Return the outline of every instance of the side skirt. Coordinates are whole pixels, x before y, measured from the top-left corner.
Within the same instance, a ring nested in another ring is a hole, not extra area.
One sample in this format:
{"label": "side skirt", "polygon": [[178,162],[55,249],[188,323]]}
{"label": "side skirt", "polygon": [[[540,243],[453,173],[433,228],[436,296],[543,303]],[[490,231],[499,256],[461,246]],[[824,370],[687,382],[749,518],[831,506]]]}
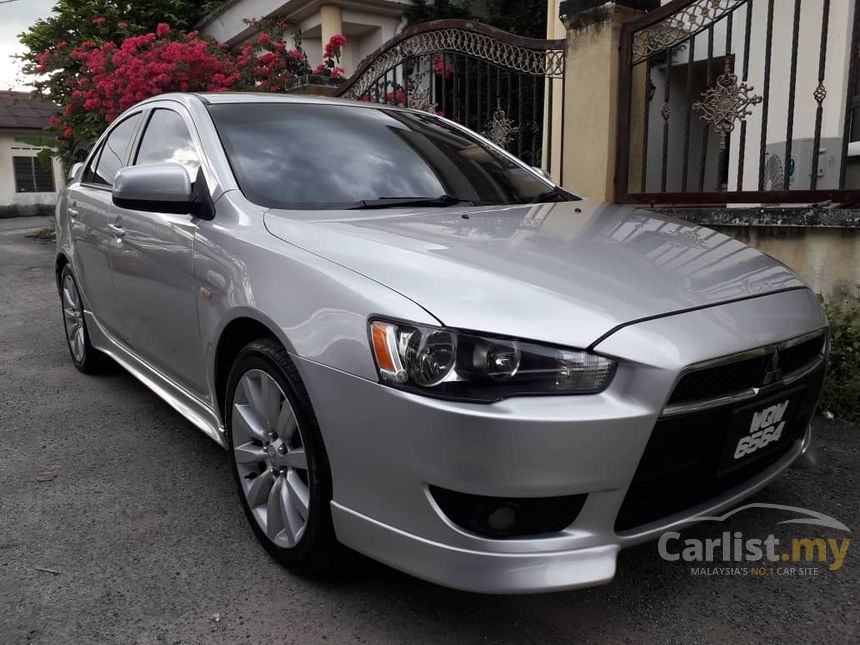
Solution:
{"label": "side skirt", "polygon": [[129,349],[108,334],[90,311],[84,312],[91,343],[95,347],[109,356],[198,428],[223,448],[228,449],[225,432],[218,416],[209,405],[163,374],[147,362],[137,356]]}

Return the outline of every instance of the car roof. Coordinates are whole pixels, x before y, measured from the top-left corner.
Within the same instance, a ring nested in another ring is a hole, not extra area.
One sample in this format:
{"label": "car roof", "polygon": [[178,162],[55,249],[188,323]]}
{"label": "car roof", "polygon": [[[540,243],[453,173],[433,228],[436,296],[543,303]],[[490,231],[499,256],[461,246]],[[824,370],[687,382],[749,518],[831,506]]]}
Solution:
{"label": "car roof", "polygon": [[[263,92],[208,92],[206,93],[167,93],[154,96],[139,103],[136,107],[145,105],[151,102],[162,100],[174,100],[187,105],[193,101],[216,105],[221,104],[279,103],[322,104],[363,107],[380,107],[380,103],[305,95],[294,95]],[[386,108],[394,108],[397,106],[385,105]]]}

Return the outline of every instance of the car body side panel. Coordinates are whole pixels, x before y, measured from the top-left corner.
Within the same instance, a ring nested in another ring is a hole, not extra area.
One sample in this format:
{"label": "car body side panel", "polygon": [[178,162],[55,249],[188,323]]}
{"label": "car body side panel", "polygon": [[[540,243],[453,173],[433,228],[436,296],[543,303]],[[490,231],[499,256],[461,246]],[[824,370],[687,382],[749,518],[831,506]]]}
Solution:
{"label": "car body side panel", "polygon": [[[198,286],[194,278],[192,269],[193,247],[199,219],[191,215],[148,212],[119,207],[114,204],[111,210],[111,223],[121,228],[122,234],[115,237],[111,246],[111,263],[114,287],[114,307],[117,311],[116,336],[144,359],[160,367],[171,379],[176,380],[199,397],[209,398],[204,350],[200,342],[196,302]],[[164,109],[180,116],[192,140],[195,159],[204,167],[203,176],[214,176],[203,150],[195,124],[184,107],[173,101],[154,101],[152,109]],[[130,155],[130,162],[134,161],[141,134]],[[147,132],[152,125],[146,117],[142,128]],[[190,169],[191,181],[196,177],[196,170]]]}
{"label": "car body side panel", "polygon": [[128,210],[115,207],[114,214],[116,223],[121,223],[124,233],[122,238],[117,237],[112,246],[111,262],[114,285],[114,307],[117,312],[117,335],[126,344],[133,347],[145,359],[160,366],[170,377],[177,380],[200,396],[207,396],[206,366],[200,341],[197,317],[197,286],[192,273],[192,249],[197,227],[194,219],[189,216]]}
{"label": "car body side panel", "polygon": [[369,347],[367,332],[367,318],[375,314],[408,319],[427,324],[439,324],[425,310],[390,289],[331,262],[271,236],[262,226],[263,210],[247,202],[237,190],[224,194],[216,204],[216,218],[210,222],[200,221],[194,248],[194,277],[203,290],[197,296],[200,329],[209,367],[210,387],[214,392],[214,364],[217,345],[224,327],[237,318],[252,318],[272,329],[290,352],[366,379],[376,380],[377,375]]}
{"label": "car body side panel", "polygon": [[113,284],[110,260],[114,237],[107,228],[111,220],[111,207],[110,192],[99,188],[87,187],[75,182],[66,192],[67,208],[63,218],[66,224],[70,245],[74,247],[75,262],[74,267],[79,289],[83,296],[86,308],[102,312],[105,326],[113,327],[116,321],[113,311]]}

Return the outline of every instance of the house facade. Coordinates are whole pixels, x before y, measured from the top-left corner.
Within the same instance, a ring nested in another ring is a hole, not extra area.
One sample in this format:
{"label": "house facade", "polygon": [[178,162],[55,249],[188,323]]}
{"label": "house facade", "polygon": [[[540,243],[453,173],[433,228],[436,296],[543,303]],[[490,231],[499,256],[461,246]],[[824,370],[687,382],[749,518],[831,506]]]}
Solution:
{"label": "house facade", "polygon": [[4,91],[0,93],[0,217],[24,215],[47,214],[52,213],[59,191],[63,185],[62,167],[58,160],[52,159],[50,168],[44,167],[36,156],[44,148],[33,140],[45,137],[44,129],[48,127],[51,115],[55,112],[55,107],[47,102],[31,98],[28,93]]}
{"label": "house facade", "polygon": [[347,75],[351,74],[362,59],[399,33],[406,26],[402,10],[411,4],[411,0],[228,0],[202,20],[197,26],[202,32],[232,46],[240,45],[254,38],[258,31],[246,21],[252,18],[259,19],[269,17],[283,18],[301,31],[302,41],[312,68],[322,62],[323,47],[333,34],[344,34],[350,42],[345,50],[341,64]]}

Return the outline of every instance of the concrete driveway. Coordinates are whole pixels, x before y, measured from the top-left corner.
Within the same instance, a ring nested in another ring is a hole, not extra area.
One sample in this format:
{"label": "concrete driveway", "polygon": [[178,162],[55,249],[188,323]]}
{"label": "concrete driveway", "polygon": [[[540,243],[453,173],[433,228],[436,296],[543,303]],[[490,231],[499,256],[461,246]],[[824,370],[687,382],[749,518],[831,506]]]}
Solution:
{"label": "concrete driveway", "polygon": [[[231,480],[227,455],[125,372],[90,378],[75,371],[67,355],[52,270],[53,246],[30,240],[13,227],[0,234],[0,643],[393,642],[796,642],[848,643],[860,640],[860,545],[852,545],[841,570],[803,576],[693,576],[688,565],[660,560],[655,543],[622,552],[616,580],[611,585],[587,590],[528,597],[497,597],[463,594],[424,583],[356,555],[346,556],[341,571],[320,581],[294,577],[269,559],[246,525]],[[831,515],[855,531],[860,528],[860,433],[858,429],[820,420],[818,434],[822,465],[814,470],[792,470],[754,500],[803,507]],[[768,511],[742,512],[723,524],[690,528],[683,537],[715,538],[722,531],[741,531],[747,536],[812,536],[816,527],[776,524],[787,516]]]}

